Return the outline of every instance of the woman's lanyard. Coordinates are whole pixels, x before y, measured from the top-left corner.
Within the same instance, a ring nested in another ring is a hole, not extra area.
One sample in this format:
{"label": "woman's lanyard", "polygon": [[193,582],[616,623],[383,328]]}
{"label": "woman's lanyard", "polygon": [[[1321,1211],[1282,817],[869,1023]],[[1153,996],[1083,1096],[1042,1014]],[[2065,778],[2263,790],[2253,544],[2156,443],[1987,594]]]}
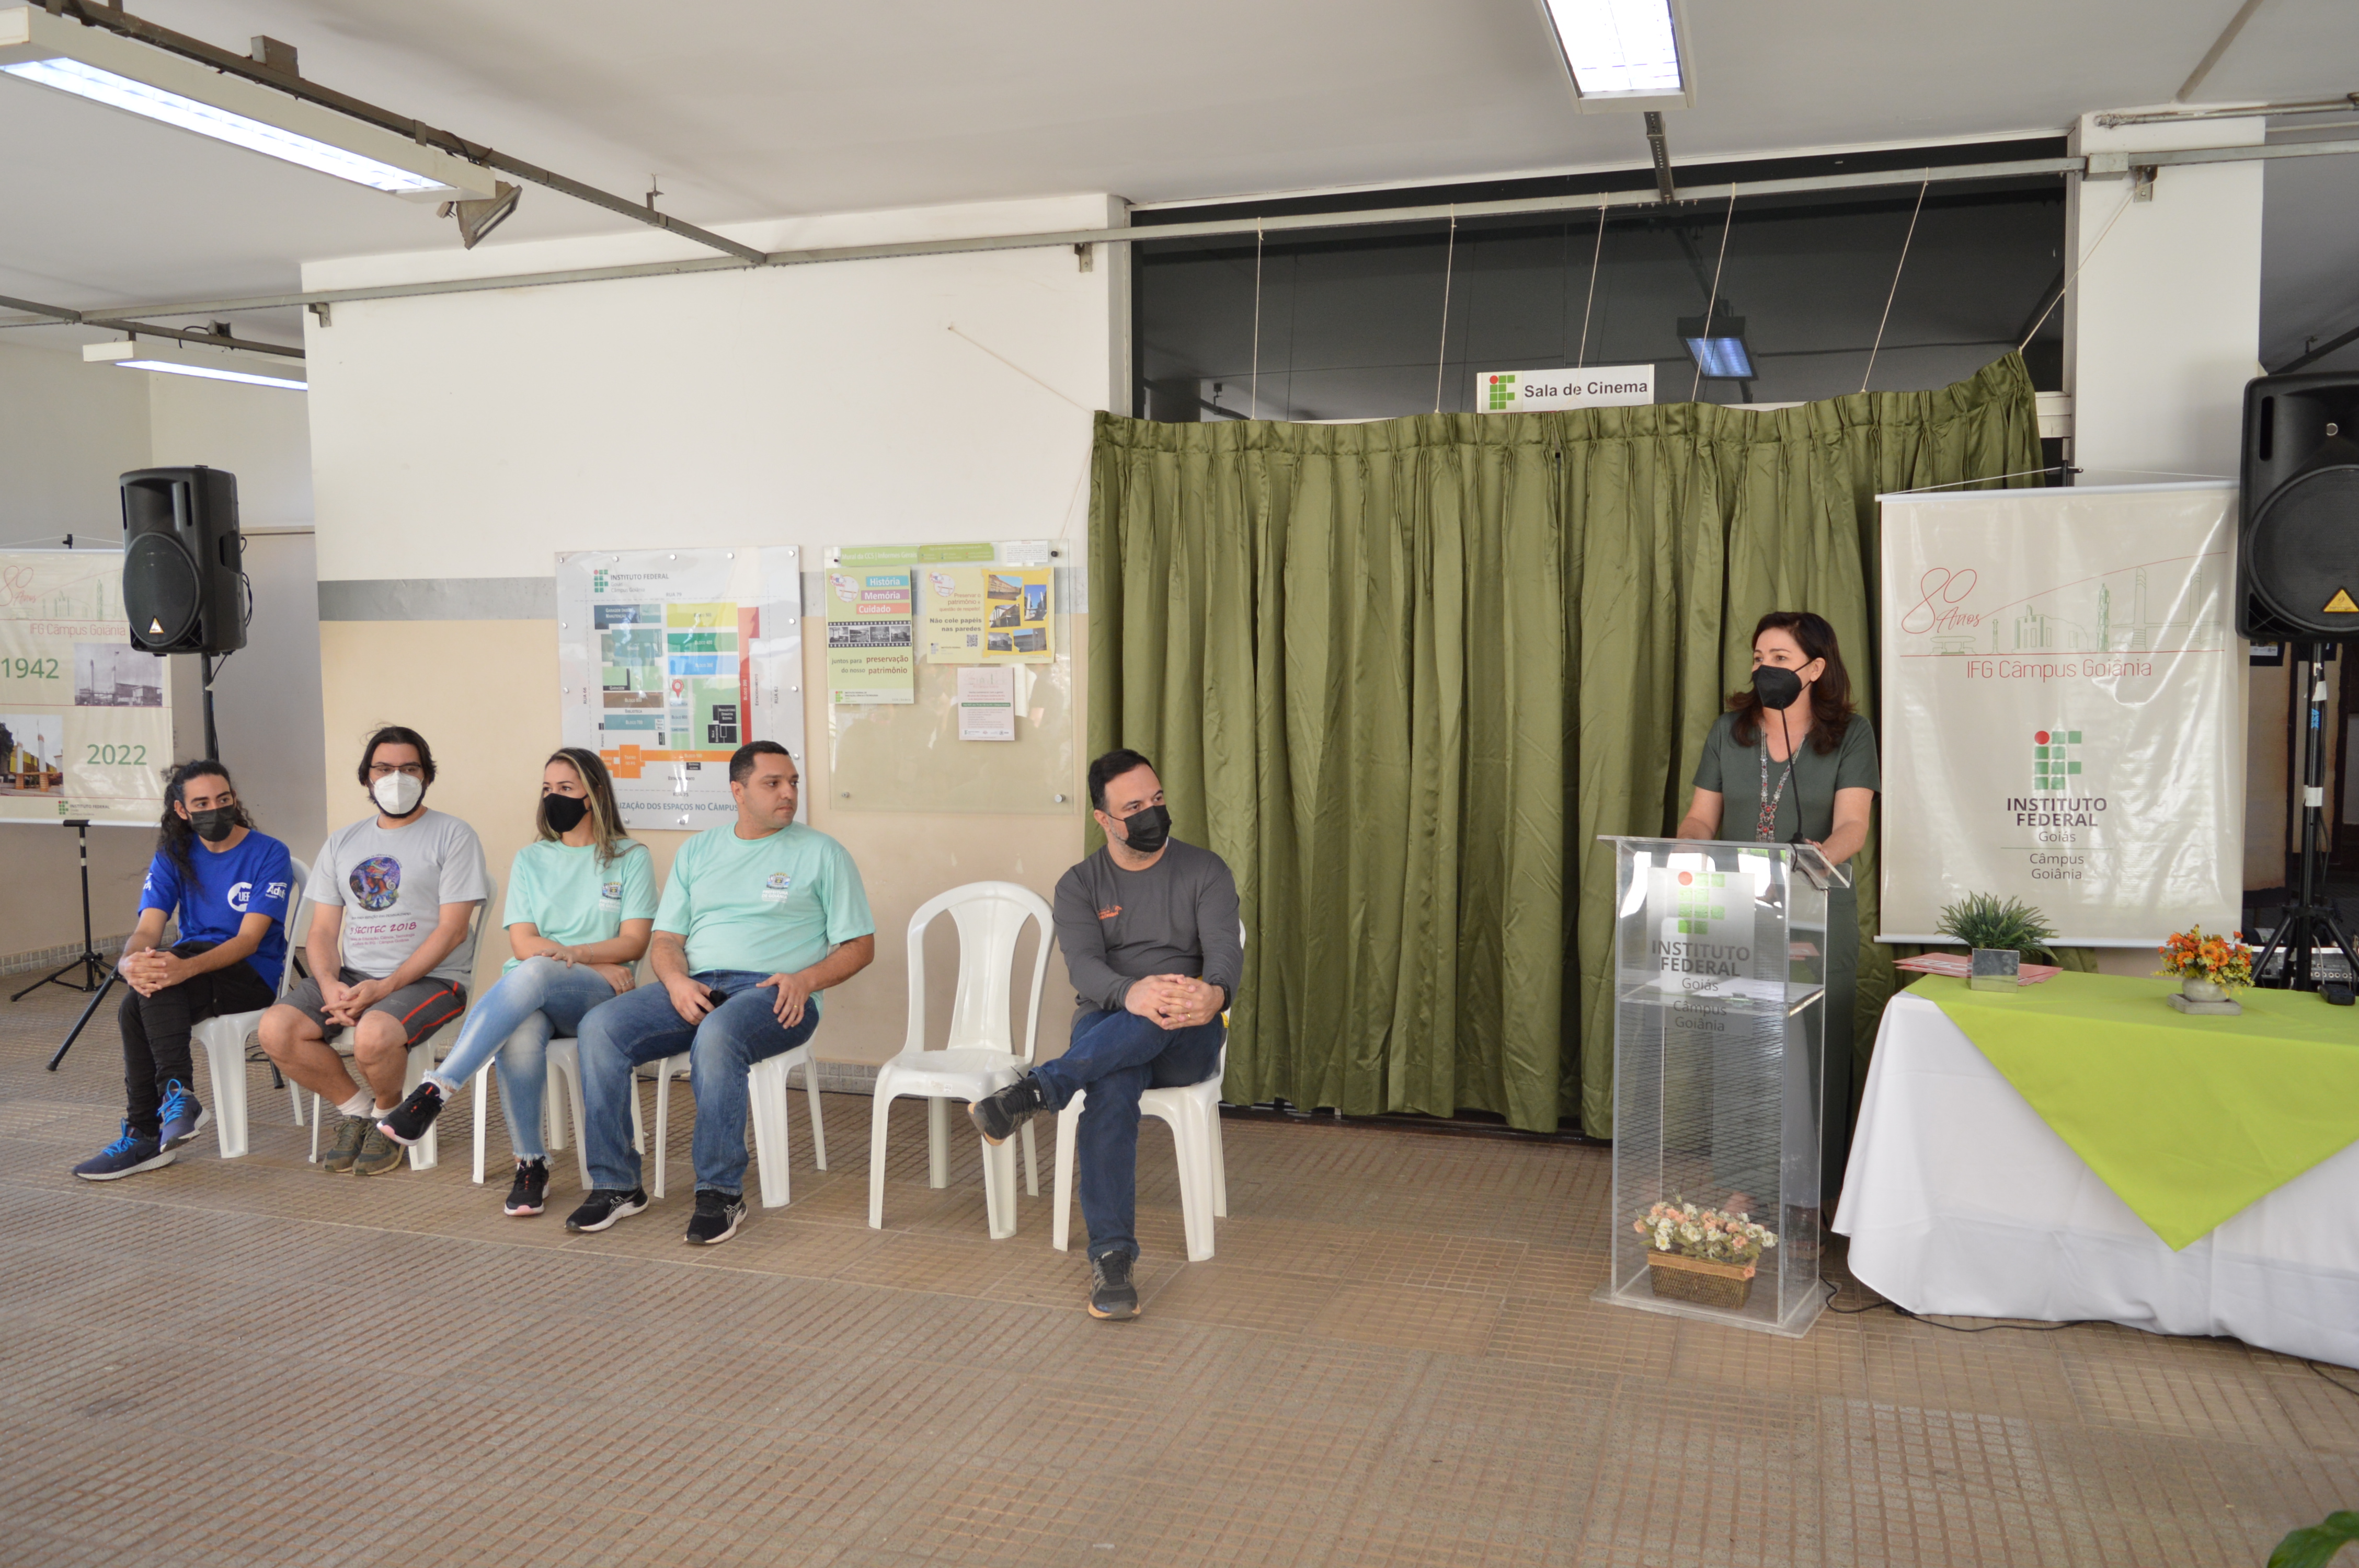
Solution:
{"label": "woman's lanyard", "polygon": [[1776,824],[1778,806],[1784,791],[1792,777],[1794,760],[1790,752],[1783,773],[1778,780],[1775,795],[1771,793],[1769,779],[1770,760],[1767,748],[1765,724],[1758,754],[1760,770],[1759,787],[1760,810],[1756,827],[1756,842],[1777,842]]}

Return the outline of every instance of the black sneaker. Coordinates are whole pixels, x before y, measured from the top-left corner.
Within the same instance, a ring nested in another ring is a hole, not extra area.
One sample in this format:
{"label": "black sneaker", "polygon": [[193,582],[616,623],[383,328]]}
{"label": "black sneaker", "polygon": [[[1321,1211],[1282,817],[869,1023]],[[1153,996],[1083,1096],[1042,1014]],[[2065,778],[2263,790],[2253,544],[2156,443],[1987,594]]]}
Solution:
{"label": "black sneaker", "polygon": [[212,1120],[210,1114],[178,1079],[168,1081],[166,1095],[159,1112],[161,1130],[158,1141],[164,1150],[175,1149],[193,1140]]}
{"label": "black sneaker", "polygon": [[1131,1277],[1133,1259],[1130,1254],[1115,1251],[1093,1260],[1093,1289],[1087,1310],[1093,1317],[1108,1321],[1128,1321],[1139,1315],[1137,1292]]}
{"label": "black sneaker", "polygon": [[1047,1111],[1046,1095],[1037,1079],[1028,1074],[1016,1083],[970,1105],[969,1117],[986,1141],[995,1146],[1003,1143],[1031,1119]]}
{"label": "black sneaker", "polygon": [[504,1213],[511,1217],[536,1217],[544,1211],[549,1175],[546,1159],[517,1160],[515,1178],[504,1206]]}
{"label": "black sneaker", "polygon": [[642,1212],[648,1205],[644,1189],[623,1190],[600,1188],[592,1190],[584,1201],[565,1221],[568,1232],[582,1233],[602,1231],[621,1219]]}
{"label": "black sneaker", "polygon": [[422,1140],[444,1108],[444,1098],[440,1086],[429,1078],[424,1080],[390,1112],[375,1122],[377,1130],[393,1141],[405,1147],[413,1146]]}
{"label": "black sneaker", "polygon": [[683,1237],[687,1244],[711,1246],[724,1242],[736,1232],[747,1212],[742,1195],[709,1189],[699,1189],[695,1195],[695,1212]]}
{"label": "black sneaker", "polygon": [[109,1181],[168,1165],[175,1162],[177,1155],[161,1148],[157,1139],[135,1136],[125,1122],[120,1137],[97,1154],[73,1166],[72,1173],[88,1181]]}

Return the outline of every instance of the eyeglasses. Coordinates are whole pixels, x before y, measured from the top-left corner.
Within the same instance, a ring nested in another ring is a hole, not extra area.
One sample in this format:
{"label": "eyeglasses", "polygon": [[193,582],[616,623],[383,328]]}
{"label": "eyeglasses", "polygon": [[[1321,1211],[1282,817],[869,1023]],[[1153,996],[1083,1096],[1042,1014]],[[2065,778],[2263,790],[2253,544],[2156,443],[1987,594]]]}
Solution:
{"label": "eyeglasses", "polygon": [[397,773],[422,781],[424,777],[424,769],[421,763],[395,764],[371,763],[367,770],[369,777],[374,780],[386,777]]}

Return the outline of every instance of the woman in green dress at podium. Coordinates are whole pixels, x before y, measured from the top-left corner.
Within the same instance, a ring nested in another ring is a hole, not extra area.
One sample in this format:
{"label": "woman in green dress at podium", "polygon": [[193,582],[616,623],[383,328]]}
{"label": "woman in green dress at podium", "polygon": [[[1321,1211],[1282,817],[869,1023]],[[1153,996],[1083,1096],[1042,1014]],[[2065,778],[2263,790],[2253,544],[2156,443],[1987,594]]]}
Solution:
{"label": "woman in green dress at podium", "polygon": [[[1695,777],[1692,801],[1677,832],[1680,838],[1811,843],[1836,866],[1843,866],[1865,843],[1873,801],[1880,784],[1875,738],[1869,719],[1855,711],[1833,628],[1813,612],[1774,611],[1761,618],[1754,633],[1754,683],[1732,696],[1707,737]],[[1859,946],[1858,910],[1853,888],[1829,889],[1822,1060],[1821,1203],[1831,1211],[1839,1196],[1848,1141],[1854,1072],[1852,1039]]]}

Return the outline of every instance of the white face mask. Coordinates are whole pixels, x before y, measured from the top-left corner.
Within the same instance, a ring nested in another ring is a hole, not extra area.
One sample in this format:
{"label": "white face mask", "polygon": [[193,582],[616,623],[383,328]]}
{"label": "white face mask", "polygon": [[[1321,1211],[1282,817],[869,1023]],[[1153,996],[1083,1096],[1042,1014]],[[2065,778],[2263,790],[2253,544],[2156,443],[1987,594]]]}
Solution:
{"label": "white face mask", "polygon": [[424,784],[408,773],[395,773],[380,778],[372,787],[371,794],[386,815],[397,818],[407,816],[417,806],[424,792]]}

